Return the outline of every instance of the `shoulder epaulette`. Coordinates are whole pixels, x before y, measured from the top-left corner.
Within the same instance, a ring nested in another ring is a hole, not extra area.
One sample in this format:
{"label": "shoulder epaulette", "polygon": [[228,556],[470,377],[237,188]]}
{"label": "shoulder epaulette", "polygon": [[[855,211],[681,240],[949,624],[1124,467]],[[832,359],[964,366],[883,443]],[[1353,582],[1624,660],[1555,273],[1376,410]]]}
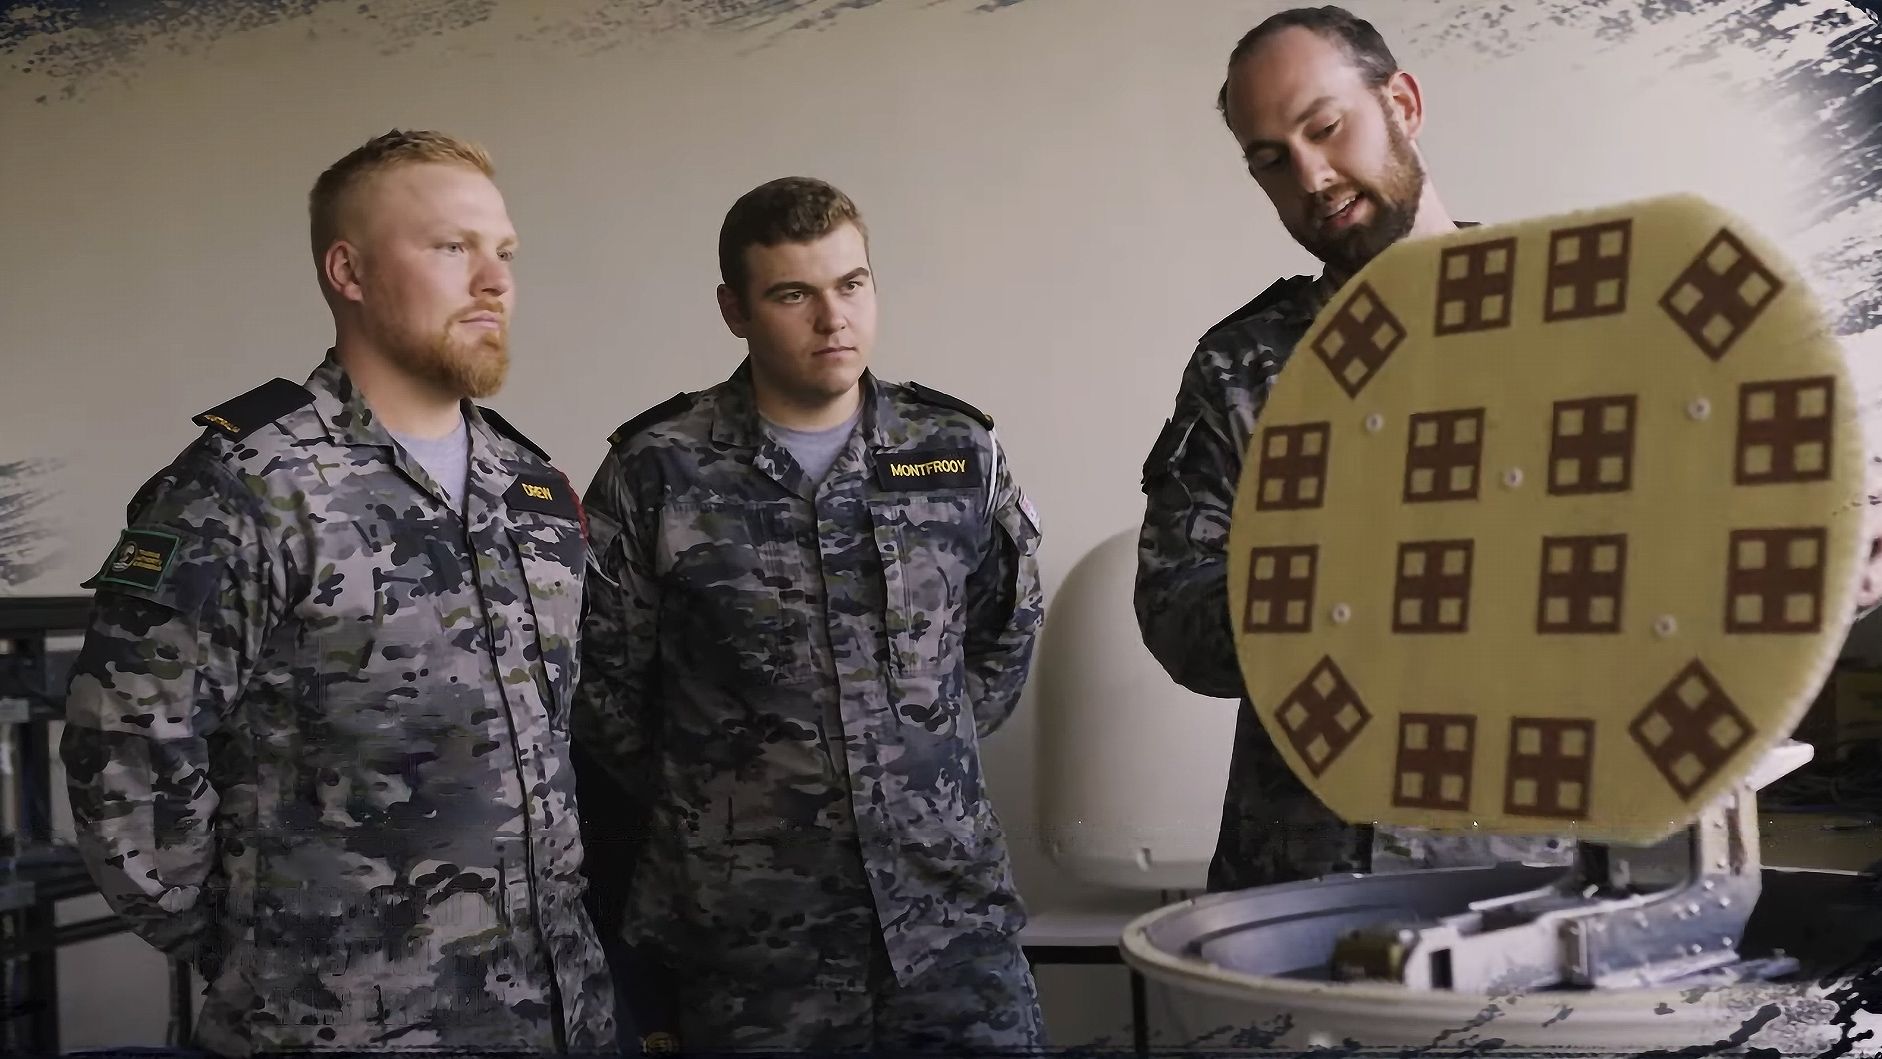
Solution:
{"label": "shoulder epaulette", "polygon": [[1205,337],[1225,327],[1264,311],[1293,294],[1296,286],[1303,280],[1311,280],[1304,276],[1295,276],[1277,280],[1252,300],[1209,328],[1204,333]]}
{"label": "shoulder epaulette", "polygon": [[313,395],[301,385],[279,378],[275,378],[241,395],[193,417],[192,423],[211,428],[234,440],[241,440],[261,427],[313,401]]}
{"label": "shoulder epaulette", "polygon": [[504,436],[537,456],[545,462],[552,462],[547,452],[528,438],[493,409],[478,405],[477,410],[490,426]]}
{"label": "shoulder epaulette", "polygon": [[911,381],[905,384],[913,395],[926,402],[960,412],[979,422],[982,426],[989,430],[994,429],[994,420],[990,416],[964,401],[951,395]]}
{"label": "shoulder epaulette", "polygon": [[617,445],[629,439],[651,424],[690,408],[694,400],[690,393],[682,392],[634,416],[619,426],[608,438],[610,445]]}

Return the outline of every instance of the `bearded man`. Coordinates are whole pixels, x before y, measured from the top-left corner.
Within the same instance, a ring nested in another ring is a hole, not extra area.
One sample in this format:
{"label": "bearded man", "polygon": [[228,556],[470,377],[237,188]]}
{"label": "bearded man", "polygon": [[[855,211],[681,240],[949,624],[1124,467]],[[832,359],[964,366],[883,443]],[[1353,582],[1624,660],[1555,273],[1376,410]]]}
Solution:
{"label": "bearded man", "polygon": [[303,386],[278,378],[194,418],[205,431],[135,494],[122,534],[87,587],[96,590],[86,642],[72,670],[61,750],[80,847],[103,895],[136,932],[169,957],[191,960],[208,984],[194,1044],[215,1055],[310,1051],[597,1052],[614,1047],[613,992],[596,933],[583,908],[582,856],[567,735],[588,551],[576,496],[542,451],[474,399],[496,392],[505,377],[516,237],[483,150],[437,133],[392,131],[351,152],[319,177],[310,196],[312,247],[336,340]]}
{"label": "bearded man", "polygon": [[[1290,235],[1325,265],[1321,275],[1284,278],[1204,334],[1185,369],[1174,410],[1142,468],[1147,510],[1140,535],[1135,607],[1143,641],[1176,682],[1199,694],[1227,698],[1245,696],[1229,616],[1227,570],[1231,516],[1246,449],[1271,385],[1322,307],[1372,258],[1399,241],[1457,229],[1429,178],[1417,141],[1425,115],[1418,80],[1400,68],[1375,27],[1340,8],[1328,6],[1281,11],[1249,31],[1234,47],[1217,105],[1250,171]],[[1508,860],[1567,865],[1574,851],[1566,840],[1449,836],[1414,830],[1348,825],[1319,802],[1290,771],[1245,698],[1238,719],[1219,838],[1206,883],[1211,891],[1233,890],[1343,872],[1476,865]]]}

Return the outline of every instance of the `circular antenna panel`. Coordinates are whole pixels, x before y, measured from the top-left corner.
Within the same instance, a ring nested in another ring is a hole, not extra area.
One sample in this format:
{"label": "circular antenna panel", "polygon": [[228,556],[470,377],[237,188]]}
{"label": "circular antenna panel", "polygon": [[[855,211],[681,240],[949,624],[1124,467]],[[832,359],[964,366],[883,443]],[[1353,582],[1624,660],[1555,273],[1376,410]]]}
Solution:
{"label": "circular antenna panel", "polygon": [[1840,649],[1852,617],[1861,551],[1863,455],[1854,394],[1840,352],[1802,278],[1738,220],[1696,197],[1678,196],[1399,243],[1378,256],[1328,303],[1277,380],[1248,450],[1231,524],[1230,599],[1240,661],[1256,712],[1291,767],[1327,805],[1349,821],[1641,844],[1664,839],[1740,780],[1799,723]]}

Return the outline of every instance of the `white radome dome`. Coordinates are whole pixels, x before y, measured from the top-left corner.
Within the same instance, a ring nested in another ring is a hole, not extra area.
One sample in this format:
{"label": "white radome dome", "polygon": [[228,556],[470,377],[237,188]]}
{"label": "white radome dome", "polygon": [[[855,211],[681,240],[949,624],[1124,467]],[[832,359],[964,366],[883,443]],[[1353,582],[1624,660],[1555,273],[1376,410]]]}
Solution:
{"label": "white radome dome", "polygon": [[1037,687],[1036,769],[1039,822],[1047,856],[1064,871],[1087,883],[1133,890],[1202,890],[1218,833],[1238,703],[1194,694],[1175,683],[1143,644],[1133,610],[1137,532],[1131,529],[1103,541],[1072,568],[1049,606],[1032,679]]}

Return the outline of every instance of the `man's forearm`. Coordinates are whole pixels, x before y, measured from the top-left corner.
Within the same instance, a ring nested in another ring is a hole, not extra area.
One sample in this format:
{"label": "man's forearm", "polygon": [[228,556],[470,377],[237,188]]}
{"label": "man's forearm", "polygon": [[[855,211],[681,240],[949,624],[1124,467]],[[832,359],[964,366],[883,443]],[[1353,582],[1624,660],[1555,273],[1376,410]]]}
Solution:
{"label": "man's forearm", "polygon": [[[61,744],[77,846],[106,904],[131,931],[169,957],[193,960],[209,925],[201,891],[217,860],[212,821],[219,800],[207,783],[202,744],[193,740],[177,746],[68,722]],[[148,762],[145,768],[125,767],[127,761]]]}
{"label": "man's forearm", "polygon": [[1225,559],[1197,563],[1182,569],[1168,569],[1139,573],[1135,597],[1137,618],[1144,642],[1159,663],[1179,685],[1199,694],[1222,698],[1241,698],[1246,692],[1235,651],[1229,618]]}

